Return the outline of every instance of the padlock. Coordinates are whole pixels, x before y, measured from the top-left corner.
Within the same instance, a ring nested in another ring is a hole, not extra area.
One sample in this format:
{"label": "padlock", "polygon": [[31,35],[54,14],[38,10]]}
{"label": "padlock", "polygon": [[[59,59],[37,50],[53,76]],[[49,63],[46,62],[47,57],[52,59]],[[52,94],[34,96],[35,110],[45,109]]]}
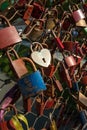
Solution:
{"label": "padlock", "polygon": [[49,10],[46,10],[48,11],[44,13],[43,19],[45,19],[45,29],[48,30],[53,30],[51,29],[55,28],[56,25],[58,21],[58,12],[55,6],[54,8],[53,8]]}
{"label": "padlock", "polygon": [[[26,67],[24,62],[18,55],[14,48],[12,48],[6,51],[6,53],[8,58],[10,62],[10,64],[12,68],[13,72],[15,72],[15,74],[18,79],[22,77],[23,75],[28,73],[28,69]],[[13,59],[14,58],[16,59]]]}
{"label": "padlock", "polygon": [[44,11],[45,10],[43,5],[42,5],[38,2],[33,2],[33,8],[34,6],[31,16],[34,18],[39,19]]}
{"label": "padlock", "polygon": [[59,74],[60,74],[61,81],[65,81],[69,88],[72,88],[72,81],[68,70],[65,66],[64,63],[61,62],[59,70]]}
{"label": "padlock", "polygon": [[52,33],[55,39],[55,41],[57,44],[59,50],[62,51],[64,50],[64,46],[62,42],[59,37],[58,38],[53,30]]}
{"label": "padlock", "polygon": [[41,38],[41,37],[43,33],[43,27],[42,23],[43,25],[43,20],[39,20],[41,19],[34,21],[32,25],[28,24],[30,25],[27,25],[22,34],[22,38],[25,39],[29,40],[30,41],[34,42]]}
{"label": "padlock", "polygon": [[17,19],[22,17],[22,14],[23,10],[16,9],[15,6],[11,6],[7,8],[3,13],[4,16],[8,19],[10,23],[12,23],[17,20]]}
{"label": "padlock", "polygon": [[20,8],[18,7],[22,8],[27,4],[27,0],[18,0],[17,2],[16,0],[15,7],[18,8]]}
{"label": "padlock", "polygon": [[[46,48],[42,48],[44,47],[40,44],[42,43],[37,42],[33,42],[30,47],[31,49],[31,57],[34,62],[39,65],[44,67],[48,67],[50,65],[51,59],[51,55],[50,51]],[[38,50],[37,48],[36,51],[33,51],[33,46],[39,46],[40,49]]]}
{"label": "padlock", "polygon": [[18,81],[18,84],[20,88],[22,94],[25,98],[35,96],[45,90],[46,90],[46,86],[42,77],[39,71],[39,69],[38,71],[35,65],[31,59],[26,57],[22,57],[22,60],[31,64],[34,70],[34,72],[33,73],[22,76]]}
{"label": "padlock", "polygon": [[64,50],[66,50],[72,52],[74,51],[76,46],[76,42],[73,42],[71,39],[72,36],[71,36],[70,32],[66,32],[66,33],[62,41],[62,42],[64,46]]}
{"label": "padlock", "polygon": [[25,11],[23,18],[25,21],[30,19],[34,6],[31,4],[33,0],[28,3],[26,8]]}
{"label": "padlock", "polygon": [[44,90],[44,94],[47,96],[45,97],[50,97],[54,98],[55,96],[55,88],[54,83],[52,78],[49,78],[47,82],[46,80],[46,84],[47,88],[45,92]]}
{"label": "padlock", "polygon": [[87,73],[84,72],[82,75],[81,79],[81,83],[84,85],[87,85]]}
{"label": "padlock", "polygon": [[0,49],[4,49],[10,47],[8,46],[12,46],[22,41],[15,27],[11,25],[7,18],[5,16],[1,15],[0,14],[0,18],[4,19],[6,23],[7,23],[9,27],[4,28],[0,30]]}
{"label": "padlock", "polygon": [[[70,54],[71,55],[65,56],[67,54],[63,53],[62,52],[64,59],[64,61],[67,66],[67,67],[71,68],[69,67],[75,67],[77,65],[76,62],[76,61],[73,55]],[[69,54],[69,52],[67,53]]]}
{"label": "padlock", "polygon": [[42,74],[46,76],[51,78],[52,77],[53,77],[55,70],[56,67],[52,64],[51,64],[47,67],[41,68],[43,69],[43,73],[45,74]]}
{"label": "padlock", "polygon": [[37,97],[36,100],[36,106],[37,114],[39,115],[43,115],[44,111],[44,105],[45,105],[44,101],[44,97],[43,93]]}
{"label": "padlock", "polygon": [[72,14],[72,16],[74,19],[76,23],[76,26],[86,27],[87,25],[85,20],[85,16],[81,9],[77,6],[79,5],[74,4],[72,7],[72,10],[70,6],[69,7],[70,10]]}
{"label": "padlock", "polygon": [[56,89],[58,89],[61,93],[63,91],[63,87],[61,83],[56,77],[55,74],[53,77],[53,81]]}
{"label": "padlock", "polygon": [[62,16],[60,25],[60,29],[67,31],[71,29],[70,28],[72,27],[73,20],[70,13],[64,12]]}
{"label": "padlock", "polygon": [[3,12],[4,11],[11,5],[11,1],[6,0],[2,0],[0,3],[0,10]]}
{"label": "padlock", "polygon": [[50,112],[50,122],[51,122],[50,126],[50,130],[57,130],[57,126],[55,121],[56,120],[52,119],[52,116]]}

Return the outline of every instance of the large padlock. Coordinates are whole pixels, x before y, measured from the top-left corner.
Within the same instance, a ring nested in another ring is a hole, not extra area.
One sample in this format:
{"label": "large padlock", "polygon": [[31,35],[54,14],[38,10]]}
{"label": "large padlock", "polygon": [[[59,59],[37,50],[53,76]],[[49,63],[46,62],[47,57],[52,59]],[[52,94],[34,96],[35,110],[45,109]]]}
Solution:
{"label": "large padlock", "polygon": [[22,95],[27,98],[28,97],[35,96],[39,93],[40,93],[45,90],[46,90],[46,86],[42,77],[39,71],[39,69],[38,71],[35,65],[31,59],[26,57],[22,57],[22,60],[31,64],[34,70],[34,72],[33,73],[22,76],[20,80],[19,78],[18,84],[20,88]]}
{"label": "large padlock", "polygon": [[12,68],[13,72],[15,72],[15,74],[18,79],[22,77],[23,75],[28,73],[28,69],[26,67],[24,62],[18,55],[14,48],[12,48],[6,51],[6,53],[8,58],[10,62],[10,64]]}
{"label": "large padlock", "polygon": [[[43,48],[42,44],[38,42],[34,42],[31,44],[31,57],[32,59],[37,64],[44,67],[48,67],[50,65],[50,62],[51,62],[51,54],[50,51],[47,48]],[[35,47],[36,46],[37,49],[34,52],[33,47]],[[37,47],[37,46],[39,46]],[[38,48],[39,47],[39,48]]]}
{"label": "large padlock", "polygon": [[85,16],[81,9],[75,4],[72,6],[72,10],[70,6],[69,7],[70,10],[72,14],[72,16],[74,19],[76,23],[76,26],[86,27],[87,25],[85,20]]}
{"label": "large padlock", "polygon": [[12,46],[22,41],[15,27],[11,25],[7,18],[5,16],[1,15],[0,14],[0,18],[5,20],[5,21],[8,25],[8,27],[6,27],[0,30],[0,49],[4,49],[10,47],[8,46]]}

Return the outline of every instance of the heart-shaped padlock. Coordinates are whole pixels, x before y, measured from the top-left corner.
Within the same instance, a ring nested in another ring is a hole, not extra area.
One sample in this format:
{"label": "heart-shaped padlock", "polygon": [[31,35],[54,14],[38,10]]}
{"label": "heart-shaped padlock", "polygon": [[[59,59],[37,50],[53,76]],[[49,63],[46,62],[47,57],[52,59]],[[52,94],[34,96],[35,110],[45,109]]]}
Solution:
{"label": "heart-shaped padlock", "polygon": [[[40,43],[36,42],[33,42],[31,46],[31,52],[32,50],[31,56],[32,60],[37,64],[43,67],[48,67],[50,65],[51,59],[51,54],[49,50],[45,48],[43,48],[43,47]],[[39,48],[39,50],[37,49],[34,51],[33,48],[34,44],[36,49],[37,48]]]}

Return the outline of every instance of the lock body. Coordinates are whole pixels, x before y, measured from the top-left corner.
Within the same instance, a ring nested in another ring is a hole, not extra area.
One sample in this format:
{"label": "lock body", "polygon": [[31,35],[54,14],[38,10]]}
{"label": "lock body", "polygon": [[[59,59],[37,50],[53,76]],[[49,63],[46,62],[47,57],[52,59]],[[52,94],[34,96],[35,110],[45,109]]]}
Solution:
{"label": "lock body", "polygon": [[46,87],[43,80],[39,71],[37,71],[31,74],[29,74],[25,76],[18,81],[18,84],[20,88],[23,95],[24,96],[26,97],[33,96],[37,95],[38,93],[44,90],[46,90]]}
{"label": "lock body", "polygon": [[6,48],[10,46],[13,46],[14,44],[18,44],[17,43],[22,41],[18,34],[18,33],[14,26],[9,26],[11,27],[7,27],[5,28],[0,30],[0,49],[2,49]]}
{"label": "lock body", "polygon": [[75,11],[72,13],[72,14],[75,21],[75,22],[79,22],[78,21],[85,18],[85,16],[82,11],[83,10],[79,9]]}

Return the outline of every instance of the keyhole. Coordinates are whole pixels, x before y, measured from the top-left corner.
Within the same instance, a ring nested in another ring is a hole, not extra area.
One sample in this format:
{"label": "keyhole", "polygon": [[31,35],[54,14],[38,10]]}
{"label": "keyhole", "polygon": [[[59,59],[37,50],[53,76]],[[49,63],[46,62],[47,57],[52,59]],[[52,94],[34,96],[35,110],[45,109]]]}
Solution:
{"label": "keyhole", "polygon": [[43,62],[46,63],[45,58],[42,58]]}

